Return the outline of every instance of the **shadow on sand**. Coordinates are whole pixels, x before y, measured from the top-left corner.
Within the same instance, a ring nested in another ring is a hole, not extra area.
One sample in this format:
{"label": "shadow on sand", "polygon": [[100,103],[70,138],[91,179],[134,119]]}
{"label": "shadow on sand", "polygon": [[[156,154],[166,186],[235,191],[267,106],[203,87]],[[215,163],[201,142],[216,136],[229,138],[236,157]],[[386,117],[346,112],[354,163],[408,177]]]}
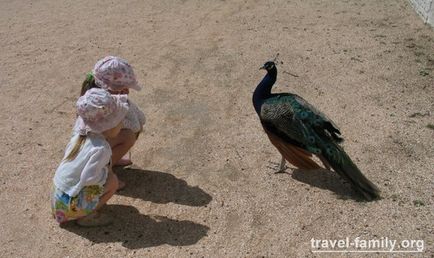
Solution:
{"label": "shadow on sand", "polygon": [[115,171],[120,180],[126,181],[127,187],[122,190],[116,194],[135,198],[139,198],[143,200],[161,204],[170,203],[170,202],[183,205],[192,206],[205,206],[212,200],[211,196],[197,186],[189,186],[187,182],[172,175],[164,172],[144,170],[137,168],[116,168]]}
{"label": "shadow on sand", "polygon": [[115,223],[109,226],[98,228],[85,228],[77,226],[73,223],[63,226],[64,229],[81,236],[95,243],[104,243],[121,242],[124,247],[131,249],[135,249],[151,247],[167,244],[174,246],[183,246],[195,244],[202,238],[207,235],[209,227],[186,220],[175,220],[162,216],[151,216],[140,214],[138,210],[132,206],[118,205],[108,205],[103,208],[103,212],[111,215],[116,218]]}
{"label": "shadow on sand", "polygon": [[311,186],[331,191],[338,195],[340,199],[352,199],[358,201],[363,201],[363,199],[352,189],[350,185],[342,180],[337,173],[329,170],[323,169],[307,170],[295,169],[292,173],[292,178],[298,181],[311,185]]}
{"label": "shadow on sand", "polygon": [[[135,249],[151,247],[167,244],[174,246],[183,246],[195,244],[202,238],[207,235],[209,227],[187,220],[174,220],[164,216],[151,216],[140,213],[135,207],[122,205],[108,205],[103,208],[103,213],[107,213],[115,218],[115,223],[109,226],[98,228],[85,228],[77,226],[74,222],[62,226],[64,229],[81,236],[95,243],[102,243],[121,242],[124,247],[131,249]],[[116,194],[140,199],[156,203],[163,204],[172,202],[178,204],[192,206],[206,206],[213,198],[198,187],[189,186],[187,182],[170,174],[162,172],[144,170],[137,168],[116,168],[115,171],[119,178],[125,181],[128,187]]]}

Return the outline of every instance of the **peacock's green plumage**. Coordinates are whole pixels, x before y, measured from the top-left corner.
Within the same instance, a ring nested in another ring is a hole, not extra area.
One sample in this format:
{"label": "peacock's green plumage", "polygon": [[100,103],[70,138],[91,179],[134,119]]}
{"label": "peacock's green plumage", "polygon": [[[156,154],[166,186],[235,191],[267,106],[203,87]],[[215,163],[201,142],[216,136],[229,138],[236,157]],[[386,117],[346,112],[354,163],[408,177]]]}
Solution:
{"label": "peacock's green plumage", "polygon": [[339,129],[335,126],[333,122],[298,95],[286,93],[282,93],[265,100],[261,108],[260,117],[262,124],[282,137],[290,139],[298,146],[314,154],[323,154],[326,152],[332,155],[336,143],[342,142]]}

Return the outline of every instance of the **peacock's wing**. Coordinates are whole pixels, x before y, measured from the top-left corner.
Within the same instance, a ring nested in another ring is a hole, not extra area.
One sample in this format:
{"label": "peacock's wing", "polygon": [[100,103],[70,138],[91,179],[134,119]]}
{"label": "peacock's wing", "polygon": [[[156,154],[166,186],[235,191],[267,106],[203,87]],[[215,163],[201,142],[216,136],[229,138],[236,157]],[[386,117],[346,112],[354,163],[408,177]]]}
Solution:
{"label": "peacock's wing", "polygon": [[303,117],[307,117],[312,127],[314,127],[315,131],[321,135],[327,137],[331,137],[335,141],[339,143],[343,141],[343,138],[340,137],[341,133],[339,129],[334,122],[323,113],[321,112],[301,97],[297,95],[293,94],[292,97],[294,98],[296,110],[301,114],[304,112],[308,113],[303,115]]}
{"label": "peacock's wing", "polygon": [[310,135],[312,130],[309,129],[308,125],[298,118],[298,114],[297,103],[291,95],[287,94],[280,94],[266,100],[265,100],[261,107],[260,118],[265,131],[271,142],[278,150],[286,160],[295,166],[302,169],[317,169],[321,167],[316,162],[312,160],[312,153],[318,153],[321,151],[314,146],[309,145],[308,141],[312,138]]}
{"label": "peacock's wing", "polygon": [[302,99],[296,95],[288,94],[279,94],[265,100],[261,108],[260,118],[264,128],[289,143],[315,154],[321,153],[315,143],[317,137],[317,133],[314,127],[314,123],[318,120],[318,115],[309,108],[309,106],[300,104]]}

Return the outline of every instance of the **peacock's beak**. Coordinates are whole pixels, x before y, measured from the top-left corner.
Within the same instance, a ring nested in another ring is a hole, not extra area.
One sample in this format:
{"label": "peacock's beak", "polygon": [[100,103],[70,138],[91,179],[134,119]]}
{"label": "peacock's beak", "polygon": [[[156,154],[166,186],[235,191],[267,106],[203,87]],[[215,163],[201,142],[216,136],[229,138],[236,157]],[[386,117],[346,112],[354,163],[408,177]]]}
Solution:
{"label": "peacock's beak", "polygon": [[265,71],[265,66],[263,66],[258,69],[260,70],[264,69]]}

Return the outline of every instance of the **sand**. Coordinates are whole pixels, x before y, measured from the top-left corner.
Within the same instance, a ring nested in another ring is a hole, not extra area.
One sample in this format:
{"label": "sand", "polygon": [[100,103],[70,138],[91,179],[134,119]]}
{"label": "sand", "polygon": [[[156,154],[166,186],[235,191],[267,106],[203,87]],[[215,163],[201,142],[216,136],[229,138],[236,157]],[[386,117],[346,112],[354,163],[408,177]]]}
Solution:
{"label": "sand", "polygon": [[[2,131],[0,138],[0,257],[336,257],[340,254],[312,253],[311,239],[363,239],[424,240],[424,252],[396,256],[434,257],[434,129],[434,31],[419,18],[407,1],[349,1],[238,1],[185,0],[165,1],[108,1],[0,0],[0,127]],[[134,167],[116,171],[129,186],[111,199],[105,211],[117,218],[114,225],[98,229],[60,228],[50,216],[49,196],[53,174],[61,159],[74,122],[74,106],[83,80],[98,59],[110,54],[124,57],[132,64],[144,89],[129,95],[147,115],[145,130],[132,150]],[[360,202],[352,190],[334,173],[321,170],[308,172],[289,168],[286,174],[274,174],[271,166],[281,158],[264,133],[251,103],[252,92],[265,73],[257,68],[280,52],[279,75],[274,91],[298,93],[338,123],[346,141],[343,146],[367,177],[381,187],[383,199],[375,202]],[[358,253],[350,257],[380,257],[393,255],[389,253]]]}

